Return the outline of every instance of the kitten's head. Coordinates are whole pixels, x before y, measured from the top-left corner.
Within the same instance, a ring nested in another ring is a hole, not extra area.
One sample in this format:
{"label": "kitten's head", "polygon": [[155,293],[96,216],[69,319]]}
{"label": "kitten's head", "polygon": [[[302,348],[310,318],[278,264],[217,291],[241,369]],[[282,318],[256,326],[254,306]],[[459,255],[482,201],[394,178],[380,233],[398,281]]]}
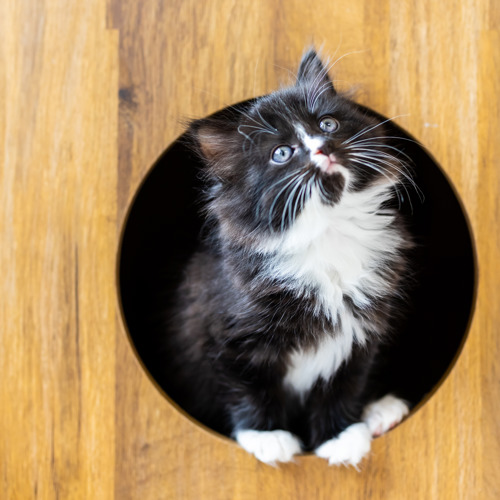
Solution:
{"label": "kitten's head", "polygon": [[333,206],[341,202],[346,192],[360,191],[377,185],[392,185],[398,182],[401,171],[401,160],[395,159],[386,143],[383,123],[363,112],[361,108],[337,92],[327,74],[328,69],[324,66],[314,50],[305,54],[300,64],[295,85],[251,101],[247,106],[230,108],[194,123],[191,130],[195,137],[212,183],[210,207],[220,221],[224,221],[233,233],[238,231],[250,234],[286,231],[300,215],[308,201],[312,198]]}

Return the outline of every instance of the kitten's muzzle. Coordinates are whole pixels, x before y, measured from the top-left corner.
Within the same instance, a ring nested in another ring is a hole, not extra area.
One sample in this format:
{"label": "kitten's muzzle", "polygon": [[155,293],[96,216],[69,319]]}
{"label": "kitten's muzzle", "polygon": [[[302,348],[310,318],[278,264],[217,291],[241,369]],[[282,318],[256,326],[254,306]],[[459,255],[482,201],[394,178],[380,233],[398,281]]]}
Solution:
{"label": "kitten's muzzle", "polygon": [[331,174],[335,172],[339,163],[336,157],[333,153],[327,154],[323,153],[321,150],[317,150],[311,157],[313,162],[324,172],[328,174]]}

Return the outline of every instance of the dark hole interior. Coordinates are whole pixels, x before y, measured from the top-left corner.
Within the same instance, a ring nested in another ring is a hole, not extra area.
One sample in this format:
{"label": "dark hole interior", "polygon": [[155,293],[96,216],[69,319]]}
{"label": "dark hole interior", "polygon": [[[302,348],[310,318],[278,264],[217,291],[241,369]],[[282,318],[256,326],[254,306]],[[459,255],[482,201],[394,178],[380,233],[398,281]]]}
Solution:
{"label": "dark hole interior", "polygon": [[[414,179],[426,197],[423,203],[414,190],[409,190],[410,198],[405,200],[400,209],[405,212],[418,243],[419,282],[413,292],[415,307],[404,331],[390,347],[390,361],[384,376],[395,390],[416,402],[422,401],[439,383],[452,365],[461,348],[466,335],[475,297],[476,266],[473,244],[466,217],[456,194],[440,168],[429,154],[405,132],[394,124],[390,134],[401,138],[397,145],[416,163]],[[201,188],[199,159],[188,149],[182,135],[160,157],[141,186],[130,209],[123,232],[120,251],[119,282],[123,313],[130,337],[144,366],[168,395],[170,382],[162,376],[169,361],[161,356],[162,337],[169,334],[165,326],[165,312],[182,274],[184,268],[197,243],[202,223],[200,206],[197,200]],[[367,107],[364,111],[385,119]],[[247,105],[248,101],[237,106]]]}

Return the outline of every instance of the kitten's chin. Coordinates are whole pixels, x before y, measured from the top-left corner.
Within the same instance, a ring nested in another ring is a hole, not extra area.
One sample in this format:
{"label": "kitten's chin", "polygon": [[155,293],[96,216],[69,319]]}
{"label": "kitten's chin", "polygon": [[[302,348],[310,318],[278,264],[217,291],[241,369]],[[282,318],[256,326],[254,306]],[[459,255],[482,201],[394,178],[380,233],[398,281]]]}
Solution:
{"label": "kitten's chin", "polygon": [[341,164],[339,163],[332,163],[330,172],[325,172],[330,175],[337,174],[341,175],[345,180],[345,185],[348,186],[350,178],[350,173],[348,169]]}
{"label": "kitten's chin", "polygon": [[344,192],[348,189],[350,182],[350,175],[348,170],[340,164],[336,164],[334,170],[329,173],[323,171],[318,186],[318,191],[319,197],[323,203],[330,205],[335,204],[339,202]]}

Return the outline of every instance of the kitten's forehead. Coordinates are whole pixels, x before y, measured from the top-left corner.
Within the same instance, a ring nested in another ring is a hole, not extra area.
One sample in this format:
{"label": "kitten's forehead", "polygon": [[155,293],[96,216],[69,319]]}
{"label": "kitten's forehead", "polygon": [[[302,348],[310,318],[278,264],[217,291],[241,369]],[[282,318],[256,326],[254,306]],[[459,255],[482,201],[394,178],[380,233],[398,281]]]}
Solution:
{"label": "kitten's forehead", "polygon": [[258,100],[250,111],[251,119],[260,122],[264,121],[278,131],[296,132],[292,123],[299,122],[307,129],[310,122],[314,121],[320,116],[337,112],[342,110],[342,99],[337,95],[331,95],[323,94],[316,102],[314,109],[311,108],[307,93],[302,87],[292,87],[286,88],[264,97]]}
{"label": "kitten's forehead", "polygon": [[308,134],[304,127],[301,123],[297,122],[293,124],[296,135],[305,147],[310,151],[314,153],[320,149],[325,142],[324,138],[310,134]]}

